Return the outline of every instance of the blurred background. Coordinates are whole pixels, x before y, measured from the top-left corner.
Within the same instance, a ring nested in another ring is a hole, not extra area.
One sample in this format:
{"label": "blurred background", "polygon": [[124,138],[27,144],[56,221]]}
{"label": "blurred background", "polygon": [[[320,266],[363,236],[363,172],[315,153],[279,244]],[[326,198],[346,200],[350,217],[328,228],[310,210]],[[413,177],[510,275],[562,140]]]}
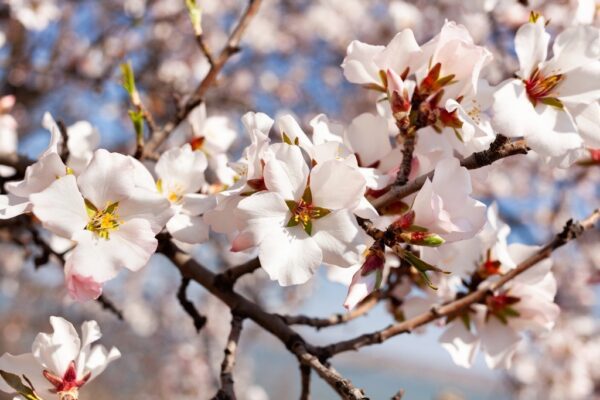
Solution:
{"label": "blurred background", "polygon": [[[159,124],[173,117],[179,100],[195,89],[210,67],[197,46],[183,0],[1,0],[0,5],[0,96],[15,95],[16,102],[11,112],[18,125],[19,152],[33,158],[47,146],[49,135],[40,122],[46,110],[69,126],[80,120],[89,121],[100,134],[102,147],[132,153],[135,137],[128,115],[128,96],[121,86],[119,64],[131,60],[142,99]],[[246,111],[262,111],[272,116],[291,111],[304,124],[320,112],[347,125],[360,112],[375,112],[376,95],[344,81],[340,65],[351,39],[374,44],[386,44],[400,29],[411,28],[420,44],[434,36],[447,18],[465,24],[477,43],[487,45],[496,61],[483,74],[493,85],[510,76],[517,66],[512,42],[517,28],[528,19],[531,8],[544,13],[554,33],[574,24],[599,24],[598,4],[593,0],[532,1],[500,0],[385,1],[379,0],[264,0],[242,41],[242,51],[228,62],[216,86],[210,89],[205,100],[208,116],[223,116],[239,134],[230,154],[235,158],[246,144],[239,119]],[[188,295],[209,321],[198,335],[176,298],[180,274],[159,254],[139,274],[125,273],[105,286],[105,294],[123,314],[123,322],[96,303],[76,304],[66,295],[61,267],[51,258],[40,263],[37,250],[18,246],[7,239],[10,227],[0,226],[0,352],[27,353],[36,333],[50,330],[48,315],[64,316],[76,325],[93,318],[99,322],[104,334],[102,344],[118,347],[124,355],[84,392],[82,399],[209,399],[216,392],[223,347],[229,330],[229,311],[194,283]],[[391,397],[400,387],[406,390],[405,399],[600,399],[600,344],[597,303],[600,261],[597,230],[557,253],[553,260],[560,285],[557,300],[563,311],[557,330],[544,337],[529,337],[519,352],[512,371],[490,371],[481,358],[471,370],[456,367],[437,341],[440,331],[436,326],[334,359],[334,367],[377,400]],[[486,202],[497,201],[502,218],[513,228],[509,241],[542,245],[572,216],[583,217],[597,205],[600,194],[600,173],[597,164],[550,171],[528,156],[516,156],[491,171],[486,186],[476,187],[478,197]],[[300,394],[297,361],[274,339],[246,320],[235,372],[236,385],[241,400],[292,399]],[[347,288],[328,280],[324,269],[306,285],[282,289],[261,270],[240,280],[240,291],[272,312],[324,316],[341,312]],[[202,0],[204,37],[214,54],[220,50],[247,3],[241,0]],[[299,331],[316,344],[324,344],[387,326],[393,319],[386,304],[381,304],[367,316],[345,325],[317,331],[307,327]],[[216,271],[242,261],[221,251],[226,242],[220,238],[193,250],[198,259]],[[318,379],[313,379],[313,399],[336,399],[335,393]]]}

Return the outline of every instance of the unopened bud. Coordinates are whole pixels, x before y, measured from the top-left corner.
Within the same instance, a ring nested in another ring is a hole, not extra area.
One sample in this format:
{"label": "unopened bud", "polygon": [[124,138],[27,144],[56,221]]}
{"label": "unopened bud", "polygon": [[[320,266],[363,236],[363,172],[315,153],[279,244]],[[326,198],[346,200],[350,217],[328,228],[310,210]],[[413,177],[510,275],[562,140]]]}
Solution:
{"label": "unopened bud", "polygon": [[442,237],[434,233],[422,232],[401,232],[400,237],[404,242],[416,245],[432,247],[436,247],[442,245],[445,241]]}
{"label": "unopened bud", "polygon": [[415,218],[415,212],[412,210],[408,212],[399,217],[397,220],[392,223],[392,227],[396,229],[402,229],[404,230],[409,228],[413,225]]}

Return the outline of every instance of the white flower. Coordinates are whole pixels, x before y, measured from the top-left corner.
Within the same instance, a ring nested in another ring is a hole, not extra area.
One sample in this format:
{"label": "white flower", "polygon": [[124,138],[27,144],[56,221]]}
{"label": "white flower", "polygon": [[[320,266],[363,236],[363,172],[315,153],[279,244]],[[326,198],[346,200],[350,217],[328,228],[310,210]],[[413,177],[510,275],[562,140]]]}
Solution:
{"label": "white flower", "polygon": [[562,32],[556,37],[553,47],[553,57],[546,61],[550,36],[546,31],[544,18],[539,17],[536,21],[525,24],[518,30],[515,40],[515,46],[520,65],[518,73],[519,79],[512,79],[504,83],[494,95],[494,124],[498,131],[508,136],[526,138],[528,145],[546,161],[556,165],[568,166],[577,158],[583,145],[594,146],[600,142],[600,120],[597,103],[600,98],[600,31],[596,28],[588,26],[581,26],[570,28]]}
{"label": "white flower", "polygon": [[43,190],[57,179],[67,174],[67,168],[59,156],[58,151],[61,135],[58,127],[50,115],[47,112],[44,116],[44,125],[48,126],[51,134],[50,142],[48,147],[40,157],[38,161],[26,168],[24,179],[21,181],[12,181],[5,184],[8,195],[0,195],[0,219],[7,219],[15,217],[23,213],[31,211],[30,196]]}
{"label": "white flower", "polygon": [[359,172],[342,161],[332,160],[319,164],[310,171],[305,162],[299,147],[283,144],[274,146],[275,157],[267,161],[264,168],[265,191],[254,194],[240,201],[236,214],[242,224],[240,233],[233,244],[233,250],[241,250],[258,245],[260,263],[272,279],[277,279],[281,285],[301,284],[307,281],[322,262],[343,267],[348,267],[358,262],[359,247],[364,243],[364,237],[351,211],[358,205],[365,192],[365,182]]}
{"label": "white flower", "polygon": [[[11,95],[0,97],[0,154],[13,154],[17,152],[18,143],[17,126],[17,122],[9,113],[15,102],[15,97]],[[11,177],[15,172],[14,168],[6,166],[0,166],[0,177]]]}
{"label": "white flower", "polygon": [[458,160],[450,157],[439,162],[435,169],[435,174],[431,182],[428,178],[416,196],[412,208],[415,213],[415,225],[427,228],[430,232],[438,234],[447,242],[451,242],[471,238],[481,230],[485,223],[486,217],[486,208],[484,204],[469,196],[472,192],[471,179],[467,169],[461,166]]}
{"label": "white flower", "polygon": [[60,11],[56,4],[56,0],[8,0],[11,10],[11,14],[18,20],[28,29],[38,31],[44,30],[52,22],[56,20],[60,17]]}
{"label": "white flower", "polygon": [[[487,365],[491,368],[510,368],[512,358],[522,338],[520,332],[524,330],[546,331],[552,328],[560,311],[558,306],[553,301],[556,291],[556,281],[551,271],[552,260],[545,260],[507,283],[504,287],[487,296],[485,302],[473,305],[471,310],[449,322],[447,330],[439,337],[443,347],[447,349],[457,365],[471,367],[479,347],[484,352]],[[536,247],[514,244],[509,247],[509,253],[516,265],[537,251]]]}
{"label": "white flower", "polygon": [[67,145],[69,152],[69,157],[66,164],[74,171],[76,175],[82,172],[88,164],[92,158],[94,150],[96,150],[100,143],[100,136],[97,130],[87,121],[79,121],[67,127],[68,137]]}
{"label": "white flower", "polygon": [[209,227],[200,216],[214,205],[214,197],[198,193],[205,183],[204,175],[207,165],[206,158],[202,152],[193,151],[190,145],[186,144],[181,148],[173,148],[163,153],[156,165],[155,169],[158,177],[157,186],[160,192],[168,199],[175,214],[167,223],[166,228],[174,238],[183,242],[193,244],[200,243],[209,239]]}
{"label": "white flower", "polygon": [[[71,394],[76,398],[79,390],[84,385],[94,379],[104,371],[107,365],[121,356],[119,350],[113,347],[109,352],[103,345],[96,345],[92,347],[92,343],[100,339],[101,335],[100,329],[96,321],[87,321],[82,324],[82,335],[81,340],[71,322],[59,317],[50,317],[50,322],[54,330],[53,334],[39,333],[35,339],[32,348],[32,352],[16,356],[6,353],[0,357],[0,370],[16,375],[20,377],[25,376],[39,396],[47,399],[62,395]],[[15,393],[15,388],[11,388],[0,376],[0,390],[9,393]],[[23,384],[28,384],[24,379]]]}
{"label": "white flower", "polygon": [[348,81],[385,92],[387,86],[383,78],[389,68],[398,74],[402,74],[407,68],[411,67],[415,59],[421,51],[414,37],[412,30],[406,29],[396,35],[387,46],[377,46],[366,44],[356,40],[351,42],[347,49],[347,53],[342,64],[344,75]]}
{"label": "white flower", "polygon": [[155,236],[162,228],[171,215],[169,202],[154,190],[149,189],[155,184],[149,173],[133,158],[101,149],[96,151],[92,160],[84,172],[78,178],[70,174],[56,180],[43,191],[30,196],[34,213],[46,228],[58,235],[77,242],[75,248],[66,258],[65,271],[69,291],[74,298],[81,300],[98,297],[101,292],[101,284],[115,277],[121,267],[135,271],[145,266],[158,245]]}

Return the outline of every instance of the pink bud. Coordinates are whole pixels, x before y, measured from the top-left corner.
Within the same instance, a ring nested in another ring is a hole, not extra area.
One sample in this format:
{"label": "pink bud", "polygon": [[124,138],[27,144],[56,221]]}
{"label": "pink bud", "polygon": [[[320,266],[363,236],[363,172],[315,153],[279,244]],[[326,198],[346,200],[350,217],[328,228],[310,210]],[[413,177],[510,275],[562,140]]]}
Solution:
{"label": "pink bud", "polygon": [[398,92],[401,96],[404,90],[404,84],[402,79],[397,73],[390,69],[389,70],[388,68],[387,73],[388,93],[391,93]]}
{"label": "pink bud", "polygon": [[247,250],[255,245],[252,235],[248,233],[242,232],[237,235],[233,241],[230,251],[234,252],[239,252]]}
{"label": "pink bud", "polygon": [[349,310],[354,308],[357,304],[365,298],[372,292],[380,287],[382,278],[383,269],[385,262],[382,252],[369,250],[369,252],[362,266],[354,275],[351,282],[346,299],[344,303],[344,307]]}

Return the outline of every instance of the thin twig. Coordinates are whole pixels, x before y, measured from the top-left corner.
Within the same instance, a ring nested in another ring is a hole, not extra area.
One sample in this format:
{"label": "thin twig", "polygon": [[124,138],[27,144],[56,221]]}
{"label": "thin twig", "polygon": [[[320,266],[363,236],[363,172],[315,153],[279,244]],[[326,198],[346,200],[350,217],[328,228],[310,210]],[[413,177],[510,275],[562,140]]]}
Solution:
{"label": "thin twig", "polygon": [[248,5],[230,36],[226,45],[219,54],[215,60],[213,57],[213,62],[209,71],[176,115],[173,121],[165,125],[162,130],[156,130],[146,145],[145,154],[153,154],[158,148],[169,136],[175,129],[189,114],[195,107],[202,103],[204,97],[208,89],[215,84],[218,76],[230,57],[240,51],[239,45],[243,35],[251,20],[257,13],[262,0],[249,0]]}
{"label": "thin twig", "polygon": [[256,258],[251,260],[238,266],[232,267],[221,273],[217,275],[216,280],[217,284],[220,284],[231,287],[236,283],[238,279],[247,274],[251,274],[252,273],[261,267],[260,261]]}
{"label": "thin twig", "polygon": [[110,312],[116,316],[119,320],[123,321],[124,319],[122,311],[117,308],[112,301],[105,296],[105,294],[101,294],[96,300],[104,310]]}
{"label": "thin twig", "polygon": [[183,277],[177,295],[179,302],[186,313],[192,318],[196,331],[199,332],[203,327],[205,325],[207,320],[205,316],[201,315],[197,310],[193,303],[187,298],[187,289],[190,282],[189,278]]}
{"label": "thin twig", "polygon": [[211,50],[210,49],[206,43],[204,39],[204,34],[200,34],[195,36],[196,42],[212,68],[214,65],[214,61]]}
{"label": "thin twig", "polygon": [[[488,149],[474,153],[461,161],[461,165],[468,169],[475,169],[489,165],[498,160],[517,154],[526,154],[528,150],[527,143],[523,140],[512,141],[503,135],[498,135]],[[432,179],[434,175],[434,171],[429,172],[416,178],[404,185],[393,185],[389,191],[371,202],[377,208],[381,208],[397,200],[399,200],[421,189],[427,179]]]}
{"label": "thin twig", "polygon": [[553,240],[522,262],[515,268],[511,270],[491,285],[473,292],[463,297],[440,306],[403,322],[391,325],[384,329],[362,335],[355,338],[325,346],[321,350],[328,357],[344,352],[358,349],[365,346],[381,343],[394,336],[405,333],[410,333],[416,328],[440,318],[454,314],[485,298],[488,293],[498,289],[508,282],[546,258],[550,256],[553,251],[581,235],[584,231],[592,228],[600,218],[600,208],[585,219],[578,223],[569,220],[561,233],[557,234]]}
{"label": "thin twig", "polygon": [[391,399],[392,400],[402,400],[403,397],[405,392],[404,389],[400,389]]}
{"label": "thin twig", "polygon": [[311,373],[311,367],[304,364],[300,364],[301,382],[301,389],[300,400],[310,400],[311,396],[310,395]]}
{"label": "thin twig", "polygon": [[416,144],[416,133],[412,133],[405,136],[402,149],[402,161],[395,180],[394,185],[400,186],[405,185],[408,181],[412,168],[412,164],[413,156]]}
{"label": "thin twig", "polygon": [[243,323],[243,317],[232,313],[231,328],[224,352],[224,358],[221,367],[220,379],[221,383],[221,387],[212,400],[236,400],[234,386],[233,371],[235,364],[236,351],[241,334]]}
{"label": "thin twig", "polygon": [[60,153],[61,160],[65,163],[66,163],[69,157],[68,138],[69,140],[68,132],[67,128],[65,124],[62,120],[57,120],[56,122],[62,137],[62,145]]}

